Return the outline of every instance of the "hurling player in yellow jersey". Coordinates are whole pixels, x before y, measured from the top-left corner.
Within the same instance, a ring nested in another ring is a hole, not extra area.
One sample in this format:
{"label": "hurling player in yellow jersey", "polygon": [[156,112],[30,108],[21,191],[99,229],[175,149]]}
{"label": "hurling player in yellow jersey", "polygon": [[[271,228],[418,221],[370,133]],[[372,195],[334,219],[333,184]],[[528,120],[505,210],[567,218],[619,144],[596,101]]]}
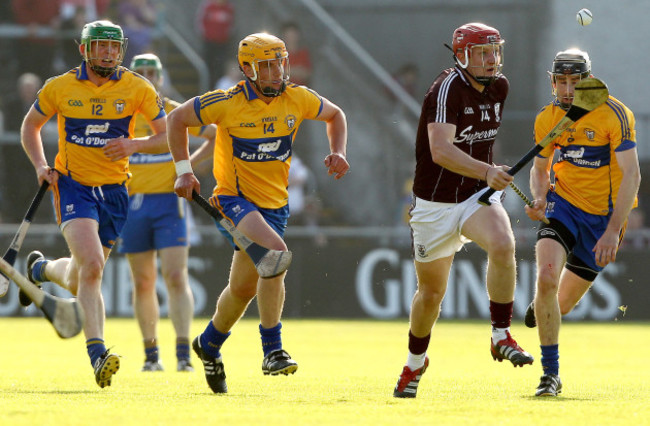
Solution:
{"label": "hurling player in yellow jersey", "polygon": [[[66,288],[76,295],[85,312],[84,331],[87,349],[94,371],[97,384],[102,388],[111,384],[111,378],[119,368],[119,356],[107,350],[104,341],[105,308],[101,292],[101,282],[105,263],[126,219],[128,204],[126,184],[129,178],[128,156],[134,152],[166,152],[166,122],[161,100],[152,84],[142,77],[121,66],[127,42],[120,27],[108,21],[95,21],[84,25],[79,50],[83,60],[80,66],[66,73],[48,80],[40,91],[36,101],[25,117],[21,130],[22,144],[36,171],[39,182],[48,181],[53,191],[57,220],[71,253],[71,257],[47,261],[39,251],[30,252],[27,261],[29,278],[34,282],[52,281]],[[54,167],[50,167],[44,153],[40,129],[55,114],[57,115],[59,139]],[[155,136],[132,139],[135,113],[142,113],[150,123]]]}
{"label": "hurling player in yellow jersey", "polygon": [[[534,311],[530,307],[526,320],[527,325],[534,326],[536,318],[541,347],[543,374],[535,396],[556,396],[562,389],[559,373],[559,332],[562,314],[569,313],[590,287],[600,271],[609,263],[615,261],[618,247],[624,233],[628,215],[635,204],[640,181],[633,113],[620,101],[610,96],[606,102],[579,120],[536,157],[530,173],[530,186],[534,199],[534,208],[526,207],[527,215],[534,220],[541,220],[546,213],[550,224],[541,226],[537,234],[536,253],[537,275]],[[591,63],[587,53],[578,49],[571,49],[556,53],[550,76],[555,99],[541,110],[535,121],[535,141],[539,142],[563,116],[572,103],[575,85],[582,79],[591,76]],[[553,156],[555,150],[559,151],[559,158],[553,166]],[[552,164],[555,184],[551,185],[550,172]]]}
{"label": "hurling player in yellow jersey", "polygon": [[[177,371],[193,371],[190,359],[189,336],[193,312],[193,297],[189,286],[187,269],[188,247],[187,202],[174,194],[175,169],[170,152],[158,154],[135,153],[130,156],[130,166],[132,177],[128,185],[129,195],[129,209],[128,216],[120,237],[118,252],[126,254],[131,269],[134,286],[133,302],[135,314],[142,334],[145,351],[145,361],[142,371],[162,371],[157,338],[157,327],[159,320],[159,304],[156,290],[157,272],[157,257],[160,257],[161,274],[167,287],[169,315],[176,334]],[[134,56],[129,69],[146,77],[159,91],[163,82],[163,69],[159,58],[155,54],[148,53]],[[213,142],[216,135],[216,126],[209,125],[189,129],[191,134]],[[135,137],[152,134],[149,123],[141,113],[136,116]],[[164,96],[163,101],[165,111],[170,112],[180,104]]]}
{"label": "hurling player in yellow jersey", "polygon": [[[284,251],[288,250],[283,238],[289,214],[287,196],[288,174],[291,161],[292,145],[298,128],[304,119],[325,121],[331,153],[323,160],[329,174],[339,180],[348,172],[349,165],[346,159],[347,127],[345,114],[338,106],[309,89],[289,82],[289,57],[284,42],[271,34],[259,33],[247,36],[239,43],[238,56],[240,67],[246,78],[231,89],[210,92],[190,100],[171,112],[168,118],[168,142],[176,164],[177,176],[175,191],[180,196],[191,200],[193,190],[199,192],[200,186],[190,167],[186,128],[211,123],[217,124],[213,171],[217,184],[210,202],[247,237],[266,248]],[[257,296],[263,354],[262,370],[264,374],[292,374],[298,369],[297,364],[282,347],[281,332],[281,317],[284,301],[284,273],[274,278],[260,279],[251,259],[239,249],[235,248],[228,285],[218,299],[216,312],[203,333],[193,340],[192,347],[203,362],[207,383],[215,394],[228,392],[220,349],[235,324],[244,313],[252,299]]]}

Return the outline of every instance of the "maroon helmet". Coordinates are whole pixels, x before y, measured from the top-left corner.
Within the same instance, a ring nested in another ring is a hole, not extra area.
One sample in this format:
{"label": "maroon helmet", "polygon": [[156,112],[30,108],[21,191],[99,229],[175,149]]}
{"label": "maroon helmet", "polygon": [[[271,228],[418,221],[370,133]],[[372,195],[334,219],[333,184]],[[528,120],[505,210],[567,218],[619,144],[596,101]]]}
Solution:
{"label": "maroon helmet", "polygon": [[[474,72],[471,73],[476,80],[483,84],[488,84],[500,75],[503,62],[503,47],[504,42],[498,30],[494,28],[481,23],[468,23],[457,28],[453,34],[452,47],[457,63],[464,69],[468,69],[469,59],[473,48],[479,46],[488,46],[492,48],[494,53],[498,57],[492,68],[495,68],[495,72],[489,73],[483,72],[481,76]],[[459,57],[460,53],[464,54],[464,63],[460,61]],[[484,70],[489,67],[484,64],[483,67]]]}

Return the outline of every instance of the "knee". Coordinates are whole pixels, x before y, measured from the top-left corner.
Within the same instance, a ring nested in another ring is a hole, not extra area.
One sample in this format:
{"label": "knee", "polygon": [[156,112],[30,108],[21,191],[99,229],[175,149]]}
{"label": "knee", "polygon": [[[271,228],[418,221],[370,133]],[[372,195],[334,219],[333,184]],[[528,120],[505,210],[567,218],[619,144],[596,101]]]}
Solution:
{"label": "knee", "polygon": [[185,288],[187,283],[187,275],[185,270],[181,269],[176,270],[164,271],[163,276],[165,282],[167,286],[170,291],[179,291]]}
{"label": "knee", "polygon": [[80,265],[79,272],[79,281],[85,285],[87,284],[94,283],[101,284],[102,277],[103,275],[104,261],[101,257],[96,259],[91,259]]}
{"label": "knee", "polygon": [[491,242],[488,250],[489,254],[490,261],[506,264],[505,263],[514,263],[515,245],[514,239],[510,236],[502,236],[504,237],[498,238]]}
{"label": "knee", "polygon": [[253,285],[248,284],[244,285],[240,285],[234,286],[230,285],[230,292],[232,296],[243,301],[247,302],[251,300],[256,296],[257,292],[257,282]]}
{"label": "knee", "polygon": [[543,266],[538,270],[537,283],[537,294],[543,298],[554,297],[558,293],[558,289],[559,283],[558,276],[547,266]]}
{"label": "knee", "polygon": [[438,309],[441,304],[445,294],[444,290],[432,288],[424,287],[418,288],[415,298],[416,297],[426,310],[431,310]]}

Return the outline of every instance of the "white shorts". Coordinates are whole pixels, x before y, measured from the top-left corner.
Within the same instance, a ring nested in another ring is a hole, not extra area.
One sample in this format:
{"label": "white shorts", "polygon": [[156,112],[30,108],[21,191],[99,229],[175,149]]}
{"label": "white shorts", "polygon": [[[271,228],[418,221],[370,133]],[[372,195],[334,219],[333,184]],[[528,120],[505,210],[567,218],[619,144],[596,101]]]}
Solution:
{"label": "white shorts", "polygon": [[[474,214],[482,205],[478,203],[478,199],[488,188],[459,203],[449,203],[431,202],[415,197],[415,204],[410,213],[410,225],[412,232],[414,255],[416,261],[425,263],[452,255],[457,252],[467,243],[472,241],[461,234],[461,230],[466,220]],[[501,196],[503,191],[497,191],[490,198],[490,202],[494,204],[501,204]]]}

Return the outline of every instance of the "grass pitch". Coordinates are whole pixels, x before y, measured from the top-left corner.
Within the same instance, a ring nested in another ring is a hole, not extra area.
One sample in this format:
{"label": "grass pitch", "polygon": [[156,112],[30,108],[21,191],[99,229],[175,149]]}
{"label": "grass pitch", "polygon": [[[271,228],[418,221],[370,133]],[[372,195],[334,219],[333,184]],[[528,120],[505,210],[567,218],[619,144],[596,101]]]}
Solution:
{"label": "grass pitch", "polygon": [[[300,364],[295,376],[263,376],[261,369],[262,356],[257,320],[241,320],[222,350],[230,393],[216,396],[207,387],[200,362],[192,353],[195,373],[176,373],[174,337],[170,322],[164,319],[159,326],[161,357],[166,371],[159,373],[140,373],[144,357],[139,330],[134,319],[108,319],[106,326],[106,344],[122,356],[120,369],[109,388],[98,388],[86,353],[83,335],[61,341],[44,318],[2,318],[0,377],[0,425],[99,425],[200,424],[251,425],[430,424],[633,425],[650,424],[650,323],[564,324],[560,336],[560,374],[565,388],[558,398],[537,398],[533,396],[541,374],[537,334],[516,320],[512,330],[517,341],[536,357],[534,365],[516,369],[508,362],[494,363],[489,352],[490,322],[453,322],[442,320],[435,326],[429,350],[430,367],[422,379],[416,400],[393,399],[392,391],[407,356],[407,320],[396,322],[364,321],[283,320],[283,345]],[[208,319],[195,319],[192,337],[202,331]]]}

